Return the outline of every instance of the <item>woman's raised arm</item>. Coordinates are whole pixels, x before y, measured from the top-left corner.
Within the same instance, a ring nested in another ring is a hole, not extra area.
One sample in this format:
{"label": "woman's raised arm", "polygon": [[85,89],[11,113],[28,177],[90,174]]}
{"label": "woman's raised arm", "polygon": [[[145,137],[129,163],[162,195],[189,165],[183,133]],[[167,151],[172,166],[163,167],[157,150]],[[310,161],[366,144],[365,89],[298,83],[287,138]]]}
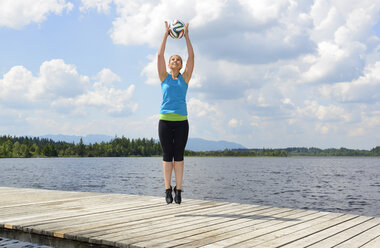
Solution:
{"label": "woman's raised arm", "polygon": [[185,27],[185,31],[184,36],[186,40],[186,42],[188,53],[188,57],[185,70],[182,76],[183,76],[184,79],[186,83],[190,83],[189,82],[191,78],[194,66],[194,53],[192,45],[190,39],[189,40],[188,29],[189,23],[187,23]]}
{"label": "woman's raised arm", "polygon": [[165,20],[165,32],[159,48],[157,56],[157,62],[158,74],[161,81],[161,82],[164,81],[168,74],[167,70],[166,69],[166,65],[164,56],[166,43],[167,42],[167,38],[169,34],[169,27],[167,22]]}

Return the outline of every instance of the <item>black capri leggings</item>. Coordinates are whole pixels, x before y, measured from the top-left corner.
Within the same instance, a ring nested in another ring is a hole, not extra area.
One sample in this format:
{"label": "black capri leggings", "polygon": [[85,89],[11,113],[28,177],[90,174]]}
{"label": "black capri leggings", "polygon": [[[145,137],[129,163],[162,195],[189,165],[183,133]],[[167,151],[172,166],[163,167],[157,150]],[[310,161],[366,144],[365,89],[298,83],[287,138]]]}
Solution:
{"label": "black capri leggings", "polygon": [[189,129],[189,125],[187,120],[183,121],[170,121],[160,120],[158,129],[160,142],[162,148],[163,156],[163,161],[169,162],[175,161],[184,161],[184,152],[188,137]]}

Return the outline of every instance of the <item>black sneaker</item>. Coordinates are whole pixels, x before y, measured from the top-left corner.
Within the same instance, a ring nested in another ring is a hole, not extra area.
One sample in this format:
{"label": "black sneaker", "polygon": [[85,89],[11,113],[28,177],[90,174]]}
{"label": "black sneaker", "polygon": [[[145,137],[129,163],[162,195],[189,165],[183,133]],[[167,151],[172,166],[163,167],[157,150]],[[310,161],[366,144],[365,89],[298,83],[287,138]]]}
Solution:
{"label": "black sneaker", "polygon": [[167,204],[169,204],[173,202],[172,192],[172,188],[171,185],[169,189],[166,189],[166,200]]}
{"label": "black sneaker", "polygon": [[182,190],[179,189],[177,190],[175,185],[174,189],[175,195],[175,202],[178,204],[182,203],[181,202],[181,194]]}

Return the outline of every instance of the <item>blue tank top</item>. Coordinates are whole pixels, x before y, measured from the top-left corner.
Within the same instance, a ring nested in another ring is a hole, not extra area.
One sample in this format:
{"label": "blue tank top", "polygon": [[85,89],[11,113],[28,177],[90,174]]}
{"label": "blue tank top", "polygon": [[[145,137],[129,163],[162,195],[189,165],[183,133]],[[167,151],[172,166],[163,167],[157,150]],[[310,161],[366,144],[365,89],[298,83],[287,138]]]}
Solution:
{"label": "blue tank top", "polygon": [[171,74],[169,73],[165,80],[161,84],[163,99],[161,107],[160,114],[170,113],[174,113],[187,116],[186,96],[188,85],[183,78],[181,74],[179,74],[177,79],[173,79]]}

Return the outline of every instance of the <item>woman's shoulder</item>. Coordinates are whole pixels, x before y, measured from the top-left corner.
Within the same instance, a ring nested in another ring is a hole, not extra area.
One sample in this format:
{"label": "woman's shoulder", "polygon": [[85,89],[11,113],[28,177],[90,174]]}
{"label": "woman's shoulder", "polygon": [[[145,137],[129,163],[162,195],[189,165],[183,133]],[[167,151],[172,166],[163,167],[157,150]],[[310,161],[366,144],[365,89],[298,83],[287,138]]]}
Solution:
{"label": "woman's shoulder", "polygon": [[178,77],[179,79],[183,81],[187,84],[188,84],[188,83],[183,76],[181,72]]}
{"label": "woman's shoulder", "polygon": [[170,73],[166,72],[166,75],[162,75],[161,79],[160,77],[161,83],[165,82],[168,78],[170,76],[171,77]]}
{"label": "woman's shoulder", "polygon": [[179,78],[185,81],[185,80],[182,73],[179,73],[178,78]]}

